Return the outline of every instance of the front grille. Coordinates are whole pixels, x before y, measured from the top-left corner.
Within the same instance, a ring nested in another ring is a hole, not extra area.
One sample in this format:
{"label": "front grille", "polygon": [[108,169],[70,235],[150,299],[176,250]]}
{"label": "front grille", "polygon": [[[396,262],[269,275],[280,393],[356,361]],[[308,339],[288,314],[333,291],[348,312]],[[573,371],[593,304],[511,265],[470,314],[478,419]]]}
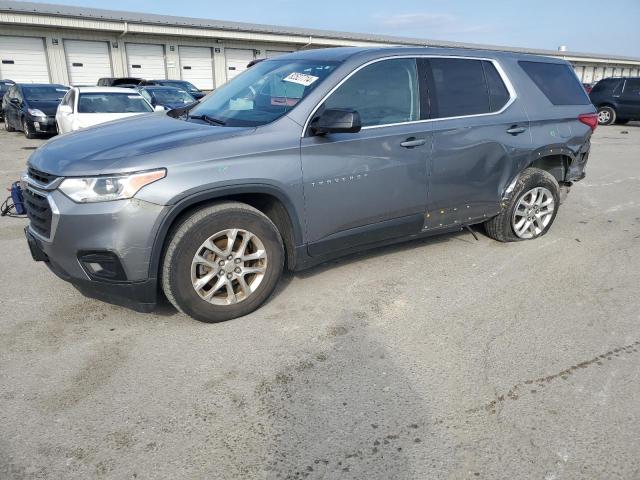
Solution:
{"label": "front grille", "polygon": [[52,219],[52,212],[51,207],[46,196],[36,192],[28,188],[26,188],[23,193],[27,214],[30,221],[31,228],[37,233],[47,238],[50,238]]}
{"label": "front grille", "polygon": [[28,171],[28,176],[34,180],[44,185],[48,185],[49,184],[58,178],[57,176],[37,170],[29,166]]}

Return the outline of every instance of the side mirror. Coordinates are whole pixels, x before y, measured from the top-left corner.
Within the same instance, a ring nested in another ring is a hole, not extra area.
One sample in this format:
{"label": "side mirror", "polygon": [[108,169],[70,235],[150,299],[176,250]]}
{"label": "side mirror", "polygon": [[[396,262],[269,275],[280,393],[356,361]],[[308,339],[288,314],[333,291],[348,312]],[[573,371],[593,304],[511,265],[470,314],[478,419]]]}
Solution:
{"label": "side mirror", "polygon": [[362,127],[359,113],[355,110],[349,109],[325,109],[317,119],[312,124],[312,128],[317,135],[332,133],[356,133],[360,131]]}
{"label": "side mirror", "polygon": [[58,108],[58,112],[62,114],[70,114],[72,113],[72,109],[71,106],[67,105],[60,105]]}
{"label": "side mirror", "polygon": [[154,107],[154,111],[157,112],[163,112],[167,110],[161,105],[155,105]]}

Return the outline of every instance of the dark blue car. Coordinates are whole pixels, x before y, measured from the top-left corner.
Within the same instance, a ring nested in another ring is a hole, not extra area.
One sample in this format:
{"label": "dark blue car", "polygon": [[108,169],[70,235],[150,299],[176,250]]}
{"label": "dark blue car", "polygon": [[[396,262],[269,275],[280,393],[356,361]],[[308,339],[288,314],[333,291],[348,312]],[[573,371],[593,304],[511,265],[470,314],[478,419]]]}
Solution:
{"label": "dark blue car", "polygon": [[153,107],[162,106],[167,110],[171,110],[177,108],[182,108],[193,103],[197,100],[185,90],[173,87],[163,86],[146,86],[137,88],[140,93]]}
{"label": "dark blue car", "polygon": [[57,134],[57,129],[55,119],[56,110],[61,100],[70,88],[66,86],[57,84],[16,84],[11,86],[2,99],[2,108],[5,119],[5,129],[10,132],[17,130],[23,131],[27,138],[33,138],[40,134]]}
{"label": "dark blue car", "polygon": [[207,94],[200,90],[190,82],[183,80],[146,80],[140,83],[141,86],[165,86],[177,88],[186,91],[197,100],[202,98]]}

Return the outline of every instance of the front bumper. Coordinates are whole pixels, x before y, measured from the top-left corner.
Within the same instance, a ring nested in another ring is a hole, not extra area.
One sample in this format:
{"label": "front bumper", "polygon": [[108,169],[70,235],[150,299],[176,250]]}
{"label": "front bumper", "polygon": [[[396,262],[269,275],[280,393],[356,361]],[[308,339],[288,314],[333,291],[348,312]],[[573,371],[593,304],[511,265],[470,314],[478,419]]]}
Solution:
{"label": "front bumper", "polygon": [[53,134],[57,133],[57,127],[55,117],[51,116],[45,117],[35,117],[27,118],[27,121],[35,133]]}
{"label": "front bumper", "polygon": [[[84,204],[76,204],[58,190],[42,190],[28,184],[28,188],[45,196],[52,208],[52,228],[48,235],[38,232],[31,223],[25,230],[32,255],[36,261],[45,261],[48,267],[59,277],[71,283],[85,295],[141,311],[150,311],[155,306],[157,299],[157,279],[150,275],[150,262],[153,243],[161,220],[166,213],[165,207],[134,199]],[[86,258],[102,258],[106,256],[117,264],[117,275],[105,276],[101,274],[109,272],[109,268],[96,272],[92,265],[100,265]]]}

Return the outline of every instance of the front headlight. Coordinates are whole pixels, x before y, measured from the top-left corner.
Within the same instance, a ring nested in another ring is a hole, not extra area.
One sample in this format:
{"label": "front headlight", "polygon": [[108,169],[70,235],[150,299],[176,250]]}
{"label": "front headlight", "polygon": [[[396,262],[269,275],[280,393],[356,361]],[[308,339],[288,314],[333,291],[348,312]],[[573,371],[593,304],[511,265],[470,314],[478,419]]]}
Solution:
{"label": "front headlight", "polygon": [[142,172],[126,175],[102,176],[98,177],[78,178],[66,178],[58,188],[72,200],[78,203],[99,202],[126,199],[133,197],[141,188],[165,177],[166,173],[166,169],[160,169],[151,171]]}
{"label": "front headlight", "polygon": [[46,117],[46,116],[41,110],[37,109],[33,109],[29,108],[28,111],[29,114],[35,117]]}

